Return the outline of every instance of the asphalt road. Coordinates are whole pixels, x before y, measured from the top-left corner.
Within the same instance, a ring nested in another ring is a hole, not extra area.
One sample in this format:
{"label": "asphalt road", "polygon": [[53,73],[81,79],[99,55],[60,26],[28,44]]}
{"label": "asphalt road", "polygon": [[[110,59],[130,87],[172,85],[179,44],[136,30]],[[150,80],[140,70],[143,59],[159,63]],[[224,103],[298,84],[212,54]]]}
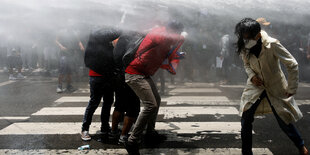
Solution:
{"label": "asphalt road", "polygon": [[[73,93],[56,94],[57,79],[55,78],[36,76],[30,76],[23,80],[16,81],[9,83],[5,79],[7,75],[0,75],[0,149],[0,154],[4,153],[11,154],[15,153],[19,154],[30,153],[38,154],[43,152],[52,154],[60,153],[64,154],[81,153],[95,153],[126,154],[122,146],[117,144],[116,140],[104,139],[96,133],[99,129],[100,120],[99,113],[95,114],[93,118],[93,123],[91,128],[92,140],[88,142],[81,141],[79,133],[83,115],[89,96],[87,80],[74,83],[74,86],[79,89]],[[243,89],[241,85],[218,85],[214,83],[185,83],[177,85],[167,84],[168,95],[162,97],[161,111],[158,117],[157,129],[162,133],[168,135],[168,140],[154,147],[142,145],[142,153],[148,154],[240,154],[241,143],[240,128],[240,118],[238,115],[238,103]],[[280,129],[273,115],[262,116],[255,119],[253,131],[253,148],[257,149],[255,154],[290,154],[288,155],[298,154],[298,151],[293,144]],[[305,143],[310,149],[310,84],[302,83],[295,97],[304,116],[296,125],[305,141]],[[78,151],[77,147],[88,144],[92,147],[88,152]]]}

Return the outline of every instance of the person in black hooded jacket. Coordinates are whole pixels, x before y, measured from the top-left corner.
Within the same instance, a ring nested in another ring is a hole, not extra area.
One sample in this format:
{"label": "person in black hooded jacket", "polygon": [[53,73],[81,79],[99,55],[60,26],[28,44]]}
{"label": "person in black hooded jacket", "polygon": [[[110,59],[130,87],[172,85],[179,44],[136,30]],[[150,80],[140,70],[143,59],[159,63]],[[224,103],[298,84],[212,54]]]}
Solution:
{"label": "person in black hooded jacket", "polygon": [[100,102],[103,97],[103,103],[101,113],[101,133],[105,135],[109,133],[110,129],[109,121],[111,106],[114,102],[115,74],[115,67],[113,57],[113,46],[112,41],[116,39],[120,36],[121,32],[118,30],[111,28],[101,28],[93,31],[90,35],[88,43],[85,52],[84,60],[86,67],[90,68],[89,73],[90,95],[90,99],[84,115],[81,134],[81,139],[86,141],[91,139],[89,132],[89,127],[92,121],[92,117]]}

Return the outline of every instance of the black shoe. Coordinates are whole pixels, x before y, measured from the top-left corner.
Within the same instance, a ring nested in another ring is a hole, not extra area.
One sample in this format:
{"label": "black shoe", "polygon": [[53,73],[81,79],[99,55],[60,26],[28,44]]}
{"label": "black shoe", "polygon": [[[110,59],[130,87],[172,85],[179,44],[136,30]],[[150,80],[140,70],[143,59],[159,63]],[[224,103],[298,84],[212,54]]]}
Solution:
{"label": "black shoe", "polygon": [[140,155],[139,150],[139,145],[137,143],[126,141],[124,144],[125,148],[129,155]]}
{"label": "black shoe", "polygon": [[156,131],[151,131],[153,132],[146,133],[145,136],[145,143],[150,144],[157,144],[161,143],[166,140],[167,140],[167,137],[165,135],[161,134],[160,134]]}
{"label": "black shoe", "polygon": [[107,135],[111,132],[111,128],[109,127],[105,128],[101,127],[100,134],[105,135],[106,135],[109,136]]}
{"label": "black shoe", "polygon": [[120,135],[121,131],[118,129],[115,131],[111,130],[108,134],[109,138],[114,139],[118,138]]}

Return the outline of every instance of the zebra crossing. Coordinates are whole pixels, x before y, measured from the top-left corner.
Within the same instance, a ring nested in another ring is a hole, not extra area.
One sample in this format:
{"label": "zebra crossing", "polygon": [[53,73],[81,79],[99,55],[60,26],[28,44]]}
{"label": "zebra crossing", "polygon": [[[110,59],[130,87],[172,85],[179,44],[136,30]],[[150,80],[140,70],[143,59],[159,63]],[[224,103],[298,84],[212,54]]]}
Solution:
{"label": "zebra crossing", "polygon": [[[238,115],[238,100],[233,101],[222,95],[222,91],[216,87],[205,85],[207,86],[197,88],[187,87],[179,87],[171,88],[168,96],[162,97],[162,101],[156,125],[156,128],[159,132],[167,135],[167,141],[155,148],[142,147],[141,154],[169,154],[173,155],[182,154],[241,154],[240,131],[241,130],[240,119]],[[63,147],[55,142],[43,142],[48,144],[40,144],[40,142],[35,142],[40,146],[28,146],[25,148],[20,148],[0,149],[0,154],[96,154],[126,154],[126,150],[122,146],[115,144],[106,144],[96,141],[96,138],[89,142],[82,142],[80,139],[81,124],[85,108],[89,99],[89,89],[85,88],[81,88],[71,95],[63,96],[58,99],[49,107],[45,107],[37,111],[23,121],[16,122],[0,130],[0,136],[8,138],[12,137],[18,139],[26,137],[33,141],[33,137],[40,139],[51,139],[55,137],[62,140],[62,143],[69,143]],[[100,128],[100,115],[101,107],[98,107],[94,115],[90,130],[90,134],[96,137],[97,133]],[[216,147],[209,146],[212,141],[220,142],[221,140],[226,141],[226,139],[237,142],[229,145],[218,146]],[[268,148],[253,148],[254,154],[273,154]],[[91,144],[91,150],[81,150],[73,149],[85,144]],[[197,94],[212,93],[212,96],[198,96]]]}

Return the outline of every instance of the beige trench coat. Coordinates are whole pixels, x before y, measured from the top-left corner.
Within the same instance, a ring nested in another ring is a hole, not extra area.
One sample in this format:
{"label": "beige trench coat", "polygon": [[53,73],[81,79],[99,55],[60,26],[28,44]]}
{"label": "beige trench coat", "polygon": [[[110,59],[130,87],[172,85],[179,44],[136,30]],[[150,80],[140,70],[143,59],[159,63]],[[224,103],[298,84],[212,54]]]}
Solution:
{"label": "beige trench coat", "polygon": [[[261,31],[263,47],[261,52],[258,58],[252,54],[248,54],[248,51],[243,51],[241,54],[244,63],[244,67],[246,72],[248,76],[247,83],[244,90],[241,98],[240,109],[240,116],[242,116],[242,113],[250,108],[255,102],[259,97],[265,89],[272,105],[277,113],[284,122],[288,124],[289,123],[295,122],[301,118],[302,118],[302,114],[295,101],[293,96],[289,97],[286,96],[286,92],[292,94],[296,94],[297,89],[298,85],[298,64],[294,57],[289,53],[289,51],[282,46],[279,41],[273,38],[269,37],[265,31]],[[260,115],[272,112],[271,108],[266,98],[261,102],[256,111],[255,115]],[[258,87],[253,84],[250,80],[255,74],[263,80],[263,86]],[[280,67],[280,62],[286,67],[288,74],[287,80]]]}

